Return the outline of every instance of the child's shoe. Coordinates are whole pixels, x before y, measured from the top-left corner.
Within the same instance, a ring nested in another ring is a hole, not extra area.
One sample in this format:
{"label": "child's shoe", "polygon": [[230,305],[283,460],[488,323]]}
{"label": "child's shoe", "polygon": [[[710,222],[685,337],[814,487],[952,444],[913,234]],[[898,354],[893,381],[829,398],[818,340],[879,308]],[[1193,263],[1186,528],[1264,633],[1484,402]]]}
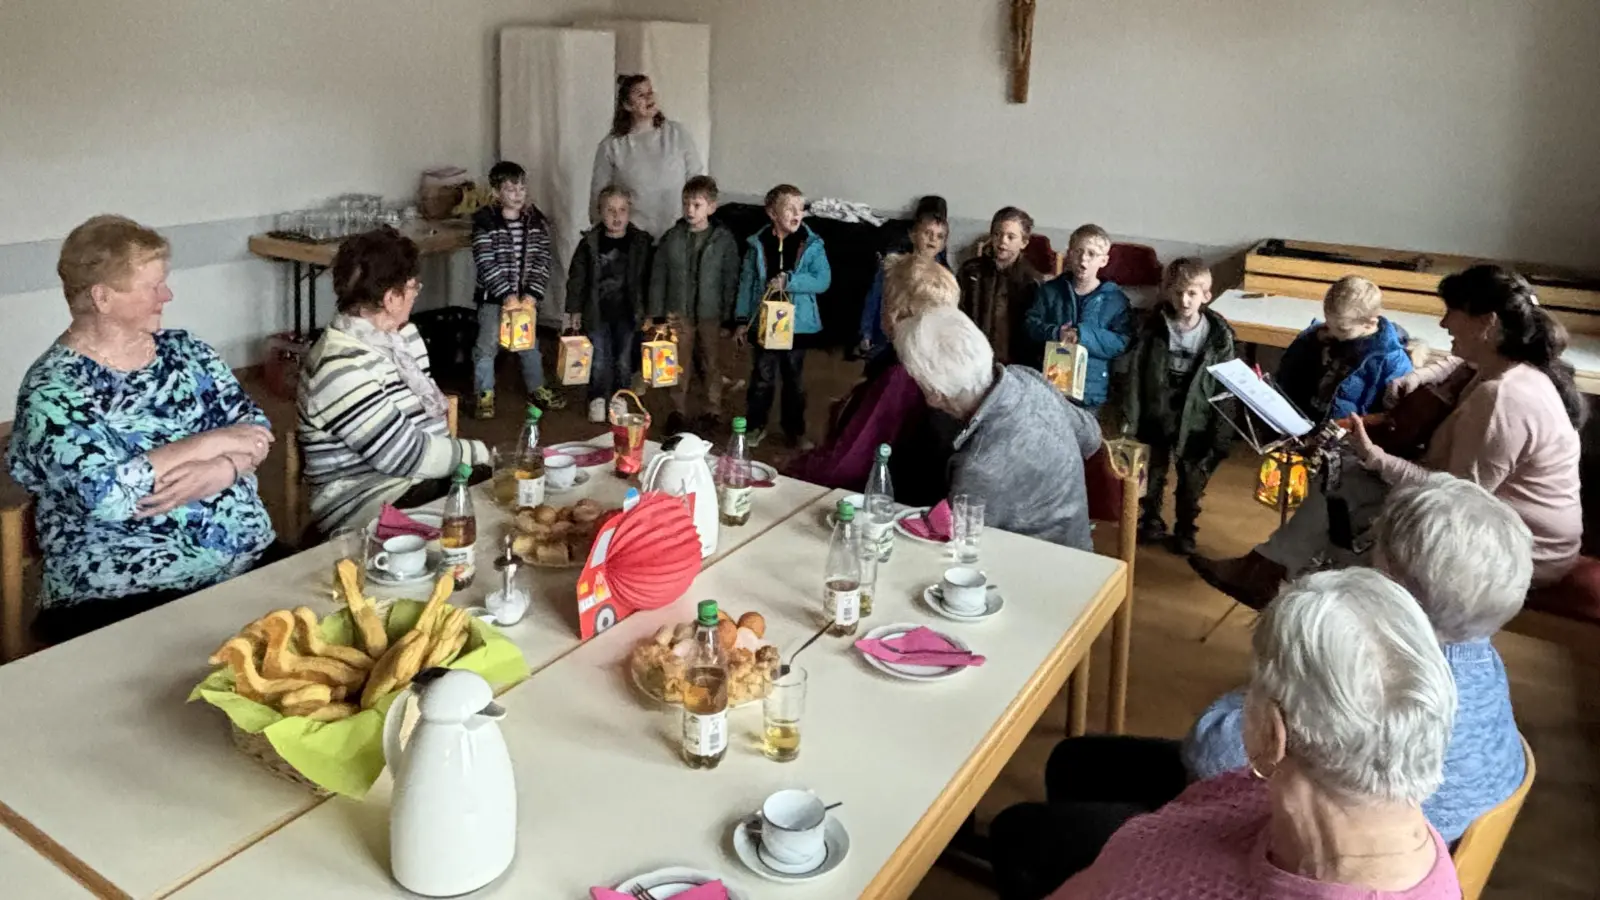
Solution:
{"label": "child's shoe", "polygon": [[1176,555],[1184,557],[1193,556],[1197,551],[1196,541],[1197,529],[1192,523],[1180,523],[1176,525],[1168,548]]}
{"label": "child's shoe", "polygon": [[748,432],[746,440],[747,446],[752,449],[759,447],[764,440],[767,433],[765,428],[758,428]]}
{"label": "child's shoe", "polygon": [[495,393],[492,389],[478,393],[474,413],[474,417],[479,420],[489,420],[495,418]]}
{"label": "child's shoe", "polygon": [[567,405],[566,400],[559,394],[547,386],[542,386],[533,392],[531,400],[543,410],[557,410],[564,409]]}
{"label": "child's shoe", "polygon": [[1159,515],[1155,516],[1141,516],[1137,529],[1137,539],[1140,544],[1158,544],[1168,540],[1170,536],[1165,523]]}

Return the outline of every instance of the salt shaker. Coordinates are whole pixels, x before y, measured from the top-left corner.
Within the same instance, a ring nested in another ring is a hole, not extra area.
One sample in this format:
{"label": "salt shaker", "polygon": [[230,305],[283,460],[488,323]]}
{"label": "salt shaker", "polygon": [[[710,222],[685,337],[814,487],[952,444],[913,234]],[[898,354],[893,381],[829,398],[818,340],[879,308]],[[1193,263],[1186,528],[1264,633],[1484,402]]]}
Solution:
{"label": "salt shaker", "polygon": [[486,599],[485,604],[497,624],[504,626],[515,625],[524,617],[530,604],[530,598],[527,591],[517,586],[515,577],[521,564],[511,550],[511,536],[507,535],[504,542],[502,555],[494,561],[494,567],[502,573],[502,585],[500,590],[493,593]]}

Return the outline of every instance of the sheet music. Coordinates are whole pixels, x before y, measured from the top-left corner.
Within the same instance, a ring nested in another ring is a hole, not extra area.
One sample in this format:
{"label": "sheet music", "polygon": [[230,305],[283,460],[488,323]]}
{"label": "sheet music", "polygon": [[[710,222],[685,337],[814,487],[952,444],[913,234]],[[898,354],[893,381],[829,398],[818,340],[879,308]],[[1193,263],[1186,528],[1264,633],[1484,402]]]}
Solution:
{"label": "sheet music", "polygon": [[1311,431],[1315,425],[1296,410],[1292,404],[1275,389],[1261,380],[1243,360],[1235,359],[1208,367],[1208,372],[1272,428],[1282,434],[1294,437],[1302,437]]}

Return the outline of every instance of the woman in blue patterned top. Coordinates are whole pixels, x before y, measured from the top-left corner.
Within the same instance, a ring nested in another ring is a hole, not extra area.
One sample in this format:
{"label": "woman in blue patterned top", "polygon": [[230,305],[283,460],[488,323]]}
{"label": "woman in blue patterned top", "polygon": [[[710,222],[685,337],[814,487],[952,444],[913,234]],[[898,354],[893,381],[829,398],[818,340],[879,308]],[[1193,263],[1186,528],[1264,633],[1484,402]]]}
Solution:
{"label": "woman in blue patterned top", "polygon": [[33,632],[44,643],[57,643],[250,570],[275,536],[258,494],[254,472],[273,442],[267,420],[213,349],[184,332],[161,329],[162,310],[173,297],[167,285],[169,243],[157,233],[119,216],[97,216],[80,225],[65,239],[57,267],[73,320],[68,329],[28,370],[21,387],[9,453],[10,474],[35,497],[37,529],[44,556],[43,591]]}

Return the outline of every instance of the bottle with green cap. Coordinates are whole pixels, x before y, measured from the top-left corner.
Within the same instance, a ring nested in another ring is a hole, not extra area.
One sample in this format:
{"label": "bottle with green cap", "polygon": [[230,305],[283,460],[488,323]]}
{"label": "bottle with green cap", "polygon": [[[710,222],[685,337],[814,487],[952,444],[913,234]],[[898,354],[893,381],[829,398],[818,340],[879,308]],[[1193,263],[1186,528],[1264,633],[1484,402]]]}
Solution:
{"label": "bottle with green cap", "polygon": [[859,626],[862,579],[861,543],[853,505],[848,501],[840,500],[837,507],[825,574],[823,603],[824,613],[830,621],[828,633],[835,636],[850,636],[856,633]]}
{"label": "bottle with green cap", "polygon": [[525,420],[519,435],[515,467],[516,495],[515,505],[519,508],[533,508],[545,502],[545,476],[544,457],[539,441],[539,424],[542,414],[540,407],[530,404],[527,408]]}
{"label": "bottle with green cap", "polygon": [[472,498],[468,485],[472,470],[468,464],[461,464],[456,471],[445,500],[441,526],[440,544],[443,551],[445,571],[453,575],[456,589],[462,589],[471,585],[475,576],[475,556],[476,522]]}
{"label": "bottle with green cap", "polygon": [[747,425],[745,417],[737,417],[732,420],[732,435],[725,452],[718,464],[717,481],[719,500],[719,517],[721,525],[732,527],[742,526],[749,521],[753,496],[753,477],[747,441]]}
{"label": "bottle with green cap", "polygon": [[874,465],[869,477],[864,494],[865,502],[862,529],[867,541],[867,546],[871,547],[879,562],[888,562],[894,548],[893,523],[896,512],[893,487],[889,467],[891,447],[888,443],[883,443],[877,448]]}
{"label": "bottle with green cap", "polygon": [[725,756],[728,743],[727,713],[728,695],[728,670],[726,657],[717,638],[719,618],[718,605],[714,599],[699,602],[694,646],[687,660],[682,702],[683,708],[681,756],[689,768],[714,769]]}

